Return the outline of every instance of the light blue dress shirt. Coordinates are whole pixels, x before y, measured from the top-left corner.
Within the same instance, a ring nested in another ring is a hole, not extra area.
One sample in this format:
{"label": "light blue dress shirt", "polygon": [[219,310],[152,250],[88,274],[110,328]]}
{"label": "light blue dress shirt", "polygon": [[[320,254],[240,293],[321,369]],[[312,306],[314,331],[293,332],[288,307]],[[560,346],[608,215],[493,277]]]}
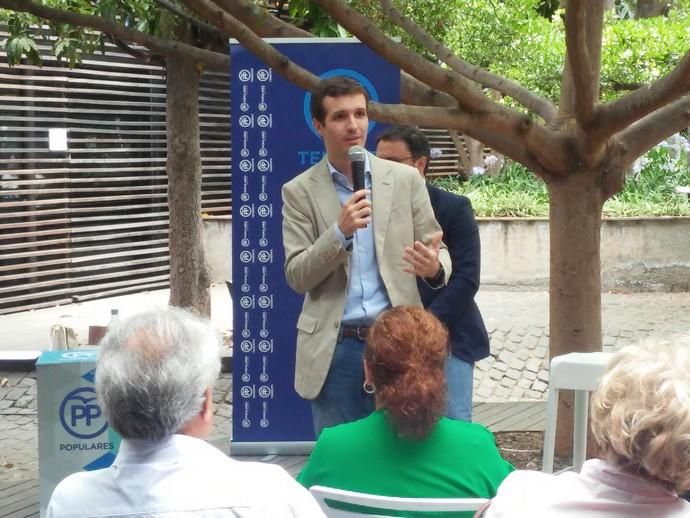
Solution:
{"label": "light blue dress shirt", "polygon": [[[349,277],[344,314],[342,319],[343,325],[353,326],[371,324],[381,312],[390,307],[390,301],[377,264],[372,220],[365,228],[357,230],[351,239],[347,240],[335,223],[335,231],[344,248],[352,246]],[[329,161],[328,166],[341,206],[353,195],[353,188],[347,177],[335,169]],[[371,190],[371,172],[368,155],[365,164],[365,188]]]}

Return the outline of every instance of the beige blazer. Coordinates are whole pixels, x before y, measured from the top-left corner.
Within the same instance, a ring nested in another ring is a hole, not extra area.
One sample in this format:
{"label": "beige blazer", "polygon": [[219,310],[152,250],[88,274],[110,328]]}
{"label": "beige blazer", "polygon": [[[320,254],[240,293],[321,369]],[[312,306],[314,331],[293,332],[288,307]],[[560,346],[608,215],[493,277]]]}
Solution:
{"label": "beige blazer", "polygon": [[[318,396],[329,369],[344,311],[349,271],[350,253],[343,248],[334,228],[341,208],[325,158],[284,185],[282,189],[282,224],[285,253],[285,275],[291,288],[306,295],[297,325],[295,388],[302,398],[313,399]],[[403,249],[418,240],[428,244],[433,233],[441,229],[435,219],[424,180],[414,168],[377,158],[369,153],[369,161],[372,173],[372,220],[377,261],[382,279],[392,305],[421,305],[415,275],[404,272]],[[451,273],[451,260],[443,244],[440,256],[447,280]]]}

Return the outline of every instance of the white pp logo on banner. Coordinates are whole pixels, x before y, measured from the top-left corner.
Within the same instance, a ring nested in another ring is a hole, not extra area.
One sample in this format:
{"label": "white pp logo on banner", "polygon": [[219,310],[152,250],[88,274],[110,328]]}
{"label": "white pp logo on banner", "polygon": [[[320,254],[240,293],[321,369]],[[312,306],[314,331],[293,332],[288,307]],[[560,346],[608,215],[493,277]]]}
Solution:
{"label": "white pp logo on banner", "polygon": [[253,128],[254,126],[254,115],[245,114],[240,116],[238,121],[239,121],[240,126],[244,128]]}
{"label": "white pp logo on banner", "polygon": [[262,204],[258,206],[257,211],[259,217],[266,218],[271,218],[273,215],[273,206],[270,204]]}
{"label": "white pp logo on banner", "polygon": [[263,356],[262,359],[262,370],[259,376],[259,380],[263,383],[264,383],[268,382],[269,378],[268,369],[268,356]]}
{"label": "white pp logo on banner", "polygon": [[240,151],[240,155],[244,158],[248,157],[250,153],[248,145],[249,141],[249,134],[247,130],[244,130],[243,133],[242,143],[242,147]]}
{"label": "white pp logo on banner", "polygon": [[[257,117],[256,121],[259,127],[264,128],[272,128],[273,124],[272,115],[270,114],[262,114]],[[252,122],[253,124],[253,119]]]}
{"label": "white pp logo on banner", "polygon": [[264,339],[259,341],[258,348],[261,353],[272,353],[273,351],[273,339]]}
{"label": "white pp logo on banner", "polygon": [[262,311],[262,326],[259,332],[260,337],[262,338],[266,338],[269,336],[268,323],[268,315],[266,311]]}
{"label": "white pp logo on banner", "polygon": [[262,417],[260,421],[260,427],[265,428],[269,427],[268,410],[268,402],[263,400],[262,405]]}
{"label": "white pp logo on banner", "polygon": [[264,399],[273,399],[274,395],[274,391],[272,383],[271,385],[261,385],[258,389],[258,396]]}
{"label": "white pp logo on banner", "polygon": [[268,172],[272,172],[273,164],[273,163],[272,159],[260,159],[257,163],[257,167],[259,171],[260,172],[264,173]]}
{"label": "white pp logo on banner", "polygon": [[259,262],[264,263],[272,263],[273,261],[273,250],[271,249],[269,250],[260,250],[257,255]]}
{"label": "white pp logo on banner", "polygon": [[253,295],[245,295],[240,298],[240,305],[243,309],[247,309],[254,308],[256,303],[255,298]]}
{"label": "white pp logo on banner", "polygon": [[240,396],[246,399],[252,399],[256,397],[256,387],[253,385],[243,385],[240,389]]}
{"label": "white pp logo on banner", "polygon": [[258,304],[261,309],[272,309],[274,306],[273,299],[273,295],[263,295],[258,298]]}
{"label": "white pp logo on banner", "polygon": [[246,159],[242,159],[239,163],[239,167],[242,172],[246,173],[253,172],[255,167],[255,163],[253,158],[244,158]]}
{"label": "white pp logo on banner", "polygon": [[272,70],[270,69],[262,69],[264,68],[257,70],[256,75],[256,77],[259,81],[264,82],[271,82],[272,80]]}
{"label": "white pp logo on banner", "polygon": [[239,71],[238,76],[239,80],[243,82],[253,82],[254,78],[254,73],[253,69],[243,69]]}
{"label": "white pp logo on banner", "polygon": [[255,258],[255,254],[253,250],[243,250],[240,254],[239,253],[241,262],[246,263],[253,263]]}
{"label": "white pp logo on banner", "polygon": [[245,339],[240,342],[240,348],[242,352],[247,353],[251,353],[255,352],[255,340],[251,339]]}
{"label": "white pp logo on banner", "polygon": [[265,130],[261,130],[260,147],[258,152],[259,156],[264,157],[268,156],[267,141],[267,133]]}
{"label": "white pp logo on banner", "polygon": [[245,356],[244,359],[244,370],[241,376],[241,380],[245,383],[249,383],[251,380],[251,376],[249,372],[250,368],[250,365],[249,356]]}
{"label": "white pp logo on banner", "polygon": [[247,428],[251,427],[251,421],[249,417],[250,407],[249,401],[245,401],[244,404],[244,415],[241,424],[243,428]]}
{"label": "white pp logo on banner", "polygon": [[248,101],[248,93],[249,89],[248,85],[243,85],[242,88],[242,101],[240,105],[240,109],[244,112],[248,111],[250,107]]}

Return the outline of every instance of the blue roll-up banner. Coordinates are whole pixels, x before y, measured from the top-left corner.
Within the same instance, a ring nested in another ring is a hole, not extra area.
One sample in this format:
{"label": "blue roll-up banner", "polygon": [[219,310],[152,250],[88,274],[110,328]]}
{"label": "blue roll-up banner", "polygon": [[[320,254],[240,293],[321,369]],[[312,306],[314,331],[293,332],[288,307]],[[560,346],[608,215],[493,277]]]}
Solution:
{"label": "blue roll-up banner", "polygon": [[[310,94],[288,82],[239,44],[231,44],[232,183],[233,323],[233,385],[232,454],[305,453],[313,446],[314,437],[309,403],[298,396],[294,389],[296,325],[303,298],[289,288],[284,277],[284,253],[281,228],[281,188],[283,184],[321,159],[324,153],[323,143],[313,127],[309,111]],[[335,75],[346,75],[355,78],[367,89],[372,100],[388,103],[399,103],[400,91],[399,71],[355,39],[308,38],[266,40],[294,62],[323,78]],[[369,132],[378,133],[375,122],[370,121]],[[367,146],[372,150],[376,142],[369,141]]]}

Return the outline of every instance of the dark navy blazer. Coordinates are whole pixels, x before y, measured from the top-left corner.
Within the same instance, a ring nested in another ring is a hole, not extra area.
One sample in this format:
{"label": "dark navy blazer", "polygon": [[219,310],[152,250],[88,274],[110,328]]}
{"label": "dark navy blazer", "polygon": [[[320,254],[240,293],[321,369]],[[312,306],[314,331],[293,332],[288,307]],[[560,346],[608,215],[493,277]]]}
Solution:
{"label": "dark navy blazer", "polygon": [[448,329],[452,354],[467,362],[477,361],[489,355],[489,337],[479,310],[474,300],[480,281],[480,241],[478,228],[469,199],[427,184],[430,200],[437,220],[443,231],[443,240],[447,245],[451,258],[453,271],[447,285],[436,291],[418,278],[418,285],[424,307],[434,314]]}

